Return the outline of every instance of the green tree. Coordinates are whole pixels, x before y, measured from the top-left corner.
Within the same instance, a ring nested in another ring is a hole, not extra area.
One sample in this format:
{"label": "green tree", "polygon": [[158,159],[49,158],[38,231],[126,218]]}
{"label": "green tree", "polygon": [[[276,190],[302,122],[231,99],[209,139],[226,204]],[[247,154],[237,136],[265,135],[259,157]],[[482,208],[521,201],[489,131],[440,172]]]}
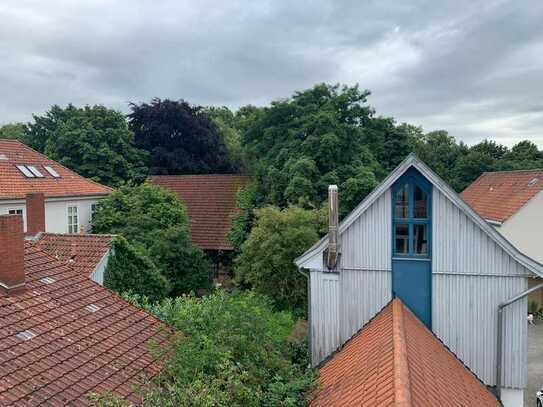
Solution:
{"label": "green tree", "polygon": [[275,207],[265,207],[256,210],[255,224],[242,247],[241,253],[235,261],[235,278],[239,283],[252,287],[258,292],[269,295],[278,309],[288,309],[293,310],[299,315],[305,315],[307,302],[307,292],[306,279],[297,270],[293,263],[294,259],[302,254],[317,241],[325,226],[325,216],[323,211],[307,210],[296,207],[291,207],[281,210]]}
{"label": "green tree", "polygon": [[138,150],[133,143],[133,134],[128,128],[125,118],[121,113],[102,106],[87,106],[80,108],[69,105],[63,109],[58,106],[54,106],[43,116],[34,116],[34,123],[29,123],[25,132],[24,140],[32,147],[73,170],[81,175],[107,185],[116,187],[130,181],[142,181],[146,174],[146,168],[144,164],[145,152]]}
{"label": "green tree", "polygon": [[131,245],[149,257],[153,264],[157,267],[160,274],[167,278],[172,288],[170,295],[178,295],[203,288],[209,288],[210,263],[201,250],[190,242],[188,227],[188,220],[184,206],[173,193],[149,183],[145,183],[134,187],[124,186],[104,199],[100,201],[92,226],[94,233],[106,233],[124,236]]}
{"label": "green tree", "polygon": [[239,126],[241,123],[241,118],[238,119],[235,113],[225,106],[219,107],[211,107],[206,107],[206,111],[209,117],[218,128],[223,140],[227,147],[230,159],[235,166],[242,172],[247,169],[246,157],[245,159],[241,143],[241,132]]}
{"label": "green tree", "polygon": [[118,235],[113,242],[112,247],[112,255],[109,260],[106,269],[104,277],[104,285],[108,288],[121,293],[128,291],[149,297],[152,300],[158,300],[163,298],[169,293],[170,289],[169,284],[165,277],[161,275],[154,263],[143,253],[130,245],[124,237]]}
{"label": "green tree", "polygon": [[[373,111],[366,103],[369,92],[346,86],[320,84],[308,90],[296,93],[290,98],[272,102],[270,107],[260,108],[248,108],[236,114],[242,124],[238,125],[242,135],[241,142],[247,157],[259,157],[250,163],[257,182],[257,205],[270,204],[282,207],[294,204],[309,208],[318,208],[326,198],[328,184],[333,183],[354,189],[355,179],[361,174],[373,173],[375,180],[385,175],[382,167],[370,149],[378,145],[386,144],[386,148],[400,150],[398,156],[386,155],[395,162],[409,152],[401,149],[406,138],[396,127],[391,119],[373,118]],[[356,188],[357,194],[367,189]],[[353,204],[353,200],[348,199],[344,203]],[[352,209],[352,205],[344,210]]]}
{"label": "green tree", "polygon": [[9,123],[4,125],[0,127],[0,139],[13,139],[24,140],[25,124],[18,122],[13,123]]}
{"label": "green tree", "polygon": [[458,161],[468,153],[468,148],[465,144],[456,142],[455,138],[449,135],[447,131],[443,130],[437,130],[425,134],[421,134],[417,137],[417,141],[415,147],[415,151],[419,158],[423,161],[454,188],[458,190],[459,184],[455,171]]}
{"label": "green tree", "polygon": [[232,244],[236,252],[240,251],[242,246],[250,232],[253,224],[254,216],[255,203],[256,187],[255,183],[250,183],[239,190],[236,199],[236,207],[239,208],[239,212],[232,220],[231,228],[228,233],[227,238]]}
{"label": "green tree", "polygon": [[[251,292],[241,292],[234,295],[219,291],[211,295],[200,298],[189,296],[167,299],[157,304],[150,303],[147,299],[136,296],[128,297],[131,301],[156,315],[171,326],[176,332],[171,341],[173,346],[157,350],[164,363],[161,373],[148,386],[143,388],[144,406],[189,406],[193,407],[224,406],[305,406],[315,383],[315,374],[308,366],[308,357],[305,338],[295,339],[292,335],[296,320],[289,312],[273,312],[267,298]],[[94,405],[109,406],[118,405],[119,400],[106,393],[102,398],[93,396]]]}

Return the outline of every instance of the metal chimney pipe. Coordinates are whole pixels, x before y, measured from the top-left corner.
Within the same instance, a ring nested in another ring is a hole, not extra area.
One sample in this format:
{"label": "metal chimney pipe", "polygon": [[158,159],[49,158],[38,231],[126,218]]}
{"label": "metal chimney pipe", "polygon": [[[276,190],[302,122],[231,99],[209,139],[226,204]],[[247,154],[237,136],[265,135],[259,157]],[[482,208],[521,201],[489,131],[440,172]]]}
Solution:
{"label": "metal chimney pipe", "polygon": [[329,270],[335,270],[338,262],[338,189],[337,185],[329,185],[328,192],[328,207],[329,229],[328,236],[329,240],[327,256],[327,266]]}

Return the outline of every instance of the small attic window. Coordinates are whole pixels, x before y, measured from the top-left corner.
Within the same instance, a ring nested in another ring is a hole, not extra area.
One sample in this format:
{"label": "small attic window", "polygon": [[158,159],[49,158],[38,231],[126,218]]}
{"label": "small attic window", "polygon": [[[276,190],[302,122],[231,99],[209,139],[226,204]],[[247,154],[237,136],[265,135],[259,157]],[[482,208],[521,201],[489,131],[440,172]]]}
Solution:
{"label": "small attic window", "polygon": [[35,166],[31,165],[27,165],[26,168],[36,177],[40,178],[44,178],[44,176]]}
{"label": "small attic window", "polygon": [[49,166],[44,166],[45,170],[52,176],[55,178],[60,178],[60,176],[59,174],[53,167]]}
{"label": "small attic window", "polygon": [[539,179],[540,178],[535,177],[537,178],[534,178],[528,182],[528,186],[531,187],[538,183]]}
{"label": "small attic window", "polygon": [[36,334],[29,330],[24,330],[26,331],[22,331],[16,334],[17,337],[25,341],[29,340],[35,337],[36,335]]}
{"label": "small attic window", "polygon": [[40,282],[44,283],[45,284],[50,284],[55,282],[56,280],[50,277],[45,277],[41,279],[40,278]]}
{"label": "small attic window", "polygon": [[100,309],[97,305],[93,304],[90,304],[85,307],[89,312],[93,313],[99,310]]}
{"label": "small attic window", "polygon": [[24,165],[16,165],[17,169],[26,177],[29,178],[33,178],[36,176]]}

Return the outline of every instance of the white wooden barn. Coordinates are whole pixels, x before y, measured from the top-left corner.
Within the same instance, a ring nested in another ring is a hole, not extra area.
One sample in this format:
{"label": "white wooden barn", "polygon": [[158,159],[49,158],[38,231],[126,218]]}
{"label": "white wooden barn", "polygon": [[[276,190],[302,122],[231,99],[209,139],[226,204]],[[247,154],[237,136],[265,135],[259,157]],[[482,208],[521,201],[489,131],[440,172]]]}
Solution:
{"label": "white wooden barn", "polygon": [[[543,266],[520,252],[464,202],[455,191],[414,155],[410,155],[339,224],[337,235],[332,232],[296,260],[296,265],[303,271],[309,272],[309,296],[310,342],[313,365],[319,365],[357,332],[394,297],[399,297],[470,370],[487,386],[496,387],[505,406],[523,406],[523,390],[527,383],[527,303],[524,295],[528,288],[528,277],[543,276]],[[329,236],[337,237],[338,259],[334,267],[329,264]],[[503,328],[499,329],[499,305],[520,295],[522,297],[503,308]],[[498,357],[503,363],[498,367]]]}

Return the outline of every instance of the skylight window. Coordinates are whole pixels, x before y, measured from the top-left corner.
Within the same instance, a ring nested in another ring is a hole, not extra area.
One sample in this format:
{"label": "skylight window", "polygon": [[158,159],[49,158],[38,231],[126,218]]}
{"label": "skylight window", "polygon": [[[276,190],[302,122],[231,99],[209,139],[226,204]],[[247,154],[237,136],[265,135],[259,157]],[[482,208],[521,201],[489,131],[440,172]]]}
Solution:
{"label": "skylight window", "polygon": [[535,185],[539,180],[540,179],[536,177],[529,181],[528,186],[530,186],[530,187]]}
{"label": "skylight window", "polygon": [[50,277],[45,277],[39,280],[41,281],[41,282],[45,284],[50,284],[55,282],[56,280]]}
{"label": "skylight window", "polygon": [[93,304],[90,304],[85,307],[89,312],[93,313],[99,310],[100,309],[97,305]]}
{"label": "skylight window", "polygon": [[44,176],[35,166],[31,165],[26,165],[27,169],[34,175],[39,178],[43,178]]}
{"label": "skylight window", "polygon": [[45,169],[49,174],[55,178],[60,178],[60,176],[56,170],[53,167],[49,166],[44,166]]}
{"label": "skylight window", "polygon": [[29,330],[24,330],[26,331],[22,331],[16,334],[17,337],[21,339],[26,341],[31,339],[35,337],[36,335],[36,334]]}
{"label": "skylight window", "polygon": [[33,178],[36,176],[24,165],[16,165],[16,166],[23,175],[28,178]]}
{"label": "skylight window", "polygon": [[6,154],[0,153],[0,160],[8,160],[8,158]]}

